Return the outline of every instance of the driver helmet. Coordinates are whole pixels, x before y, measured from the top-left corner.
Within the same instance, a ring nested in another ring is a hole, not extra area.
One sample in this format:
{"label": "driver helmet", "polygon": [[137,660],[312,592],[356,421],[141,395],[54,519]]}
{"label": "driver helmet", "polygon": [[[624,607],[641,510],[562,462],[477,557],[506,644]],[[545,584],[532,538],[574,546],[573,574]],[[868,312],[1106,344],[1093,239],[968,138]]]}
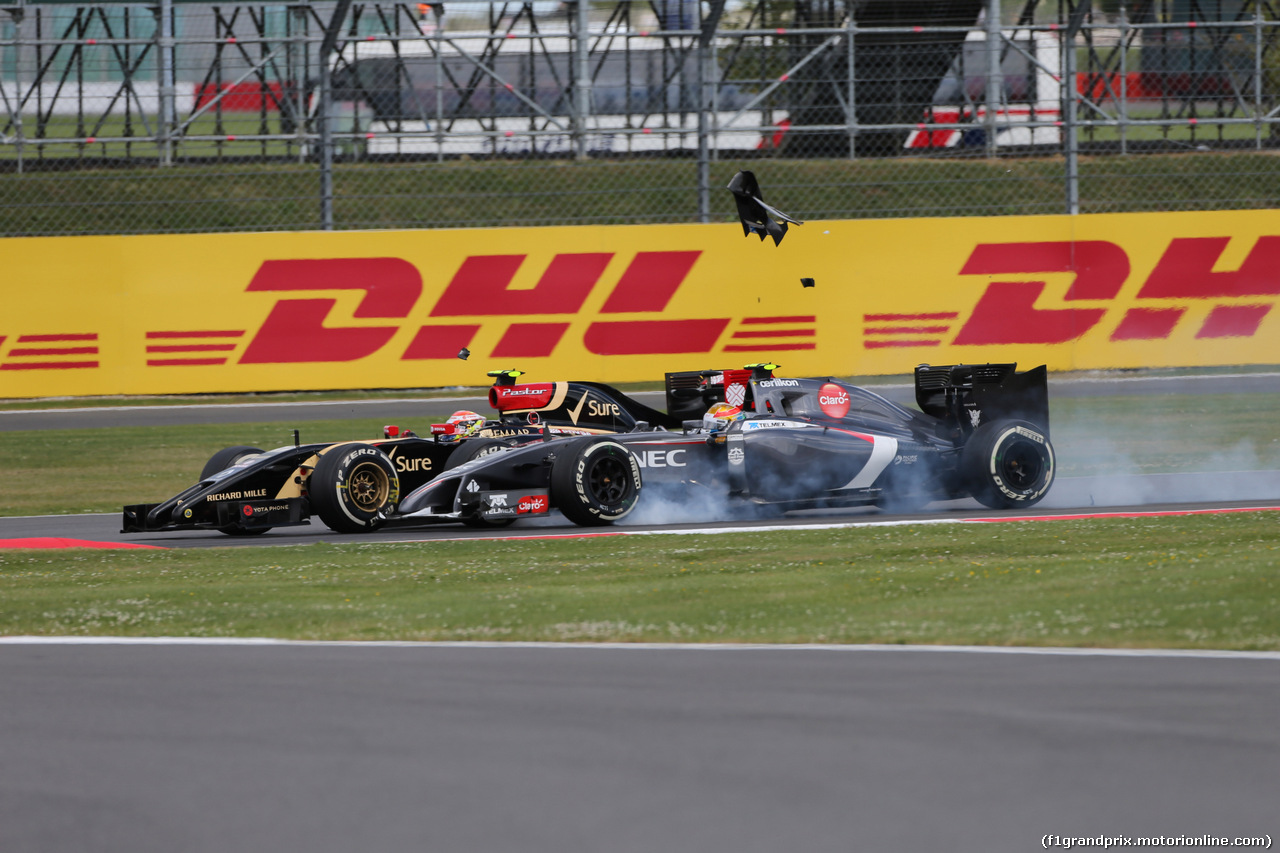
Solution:
{"label": "driver helmet", "polygon": [[722,430],[728,427],[732,422],[741,420],[746,416],[741,407],[722,402],[712,406],[703,417],[703,428],[711,431]]}
{"label": "driver helmet", "polygon": [[471,437],[477,435],[484,426],[486,421],[485,417],[472,411],[466,410],[460,410],[455,412],[447,419],[446,424],[453,426],[453,437],[458,438]]}

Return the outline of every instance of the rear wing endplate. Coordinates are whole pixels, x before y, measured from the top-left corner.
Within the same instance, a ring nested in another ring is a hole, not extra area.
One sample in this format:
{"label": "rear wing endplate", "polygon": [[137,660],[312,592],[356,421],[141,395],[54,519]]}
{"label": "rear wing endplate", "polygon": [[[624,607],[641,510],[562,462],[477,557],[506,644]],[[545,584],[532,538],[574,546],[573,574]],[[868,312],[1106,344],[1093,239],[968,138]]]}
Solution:
{"label": "rear wing endplate", "polygon": [[914,372],[916,404],[926,414],[955,424],[967,434],[982,423],[1008,418],[1027,420],[1042,428],[1047,436],[1049,429],[1047,369],[1044,365],[1019,373],[1016,363],[1001,364],[918,366]]}

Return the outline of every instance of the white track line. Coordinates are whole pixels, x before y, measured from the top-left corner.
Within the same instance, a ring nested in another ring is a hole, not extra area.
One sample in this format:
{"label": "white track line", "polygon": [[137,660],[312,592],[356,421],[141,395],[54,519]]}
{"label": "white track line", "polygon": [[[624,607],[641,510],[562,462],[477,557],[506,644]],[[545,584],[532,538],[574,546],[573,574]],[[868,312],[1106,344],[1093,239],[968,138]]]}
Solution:
{"label": "white track line", "polygon": [[758,651],[865,652],[1018,655],[1069,657],[1234,659],[1280,661],[1280,651],[1244,651],[1201,649],[1172,649],[930,645],[866,644],[636,643],[542,642],[520,641],[325,641],[260,638],[62,636],[20,636],[0,636],[0,645],[177,645],[257,647],[271,646],[375,649],[382,648],[433,649],[437,648],[595,650],[658,651]]}
{"label": "white track line", "polygon": [[1119,510],[1113,512],[1099,511],[1067,512],[1052,515],[992,516],[961,518],[921,518],[875,521],[818,522],[805,524],[745,526],[683,529],[629,530],[623,524],[606,530],[575,532],[478,537],[474,536],[422,539],[381,540],[375,544],[422,544],[448,542],[510,541],[589,538],[640,535],[718,535],[738,533],[829,530],[862,527],[882,527],[916,525],[965,524],[1055,521],[1081,520],[1111,518],[1137,518],[1249,512],[1280,511],[1280,505],[1272,506],[1149,511]]}

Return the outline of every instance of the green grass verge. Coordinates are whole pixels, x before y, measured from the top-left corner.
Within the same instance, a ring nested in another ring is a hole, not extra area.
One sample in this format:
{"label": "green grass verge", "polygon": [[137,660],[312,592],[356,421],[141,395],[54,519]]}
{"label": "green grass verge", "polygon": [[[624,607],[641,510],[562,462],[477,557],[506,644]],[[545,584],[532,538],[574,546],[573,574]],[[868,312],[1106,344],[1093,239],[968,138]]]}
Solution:
{"label": "green grass verge", "polygon": [[[245,444],[269,449],[291,443],[291,428],[298,426],[303,442],[378,438],[384,422],[367,418],[305,422],[0,432],[0,470],[5,471],[5,488],[0,491],[0,516],[119,511],[124,504],[161,501],[191,484],[209,457],[221,447]],[[1132,397],[1063,398],[1052,402],[1052,422],[1059,477],[1205,471],[1280,470],[1280,398],[1266,394],[1212,395],[1167,395]],[[401,424],[423,433],[430,422],[442,420],[456,407],[442,401],[434,417],[417,417]]]}
{"label": "green grass verge", "polygon": [[[342,229],[477,227],[698,222],[697,162],[688,158],[570,161],[541,160],[343,163],[334,168],[333,227]],[[321,228],[320,175],[314,164],[227,162],[198,165],[63,169],[0,174],[0,235],[115,234],[217,231],[306,230]],[[807,220],[942,216],[1058,214],[1065,212],[1065,163],[1062,157],[988,158],[976,155],[957,157],[868,158],[852,160],[725,158],[710,165],[710,186],[724,187],[737,169],[747,167],[767,175],[768,192],[794,216]],[[1280,174],[1274,152],[1193,152],[1085,157],[1080,162],[1080,212],[1197,210],[1271,208],[1280,203]],[[711,194],[709,222],[734,222],[732,197],[719,189]]]}
{"label": "green grass verge", "polygon": [[956,524],[722,535],[389,545],[127,551],[0,551],[0,634],[249,637],[331,640],[464,640],[962,644],[1249,649],[1280,649],[1280,525],[1274,511],[1204,516],[1025,523]]}

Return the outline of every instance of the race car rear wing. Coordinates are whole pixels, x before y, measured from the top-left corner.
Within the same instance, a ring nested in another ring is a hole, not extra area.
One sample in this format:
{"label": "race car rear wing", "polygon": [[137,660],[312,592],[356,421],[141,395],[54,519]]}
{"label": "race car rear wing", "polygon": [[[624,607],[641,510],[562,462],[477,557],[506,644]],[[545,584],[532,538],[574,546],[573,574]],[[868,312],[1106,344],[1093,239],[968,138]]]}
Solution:
{"label": "race car rear wing", "polygon": [[711,406],[717,403],[726,402],[749,409],[753,406],[752,379],[770,379],[777,364],[749,364],[741,369],[686,371],[665,374],[667,410],[670,415],[681,421],[701,419]]}
{"label": "race car rear wing", "polygon": [[1047,369],[1044,365],[1019,373],[1016,363],[1004,364],[958,365],[935,366],[921,363],[915,370],[915,393],[917,405],[925,414],[953,423],[967,434],[982,423],[1005,418],[1023,419],[1034,423],[1048,434],[1049,428]]}

